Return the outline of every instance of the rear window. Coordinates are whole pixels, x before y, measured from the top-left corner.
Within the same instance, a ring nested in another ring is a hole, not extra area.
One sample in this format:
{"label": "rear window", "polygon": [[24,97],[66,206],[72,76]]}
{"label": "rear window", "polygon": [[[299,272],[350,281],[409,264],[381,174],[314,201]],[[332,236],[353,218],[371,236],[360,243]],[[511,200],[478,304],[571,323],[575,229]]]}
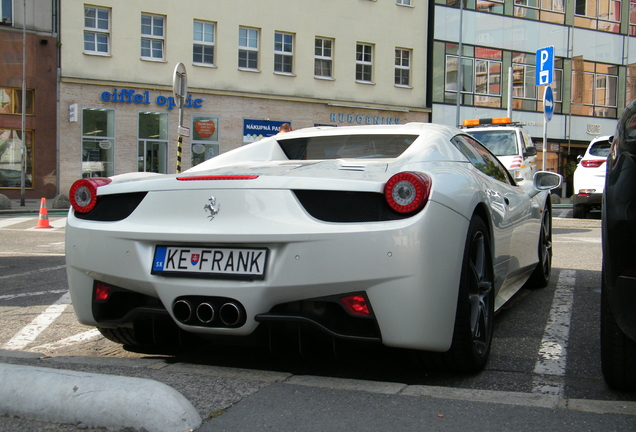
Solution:
{"label": "rear window", "polygon": [[515,130],[503,130],[481,131],[475,131],[467,130],[466,132],[475,138],[490,150],[494,154],[497,156],[510,156],[518,154],[516,135]]}
{"label": "rear window", "polygon": [[395,158],[399,156],[417,139],[418,135],[371,134],[358,135],[324,136],[287,139],[282,139],[277,142],[290,160],[315,160],[349,158]]}
{"label": "rear window", "polygon": [[595,143],[590,147],[589,152],[590,155],[601,157],[608,157],[611,146],[611,143],[608,141],[600,141]]}

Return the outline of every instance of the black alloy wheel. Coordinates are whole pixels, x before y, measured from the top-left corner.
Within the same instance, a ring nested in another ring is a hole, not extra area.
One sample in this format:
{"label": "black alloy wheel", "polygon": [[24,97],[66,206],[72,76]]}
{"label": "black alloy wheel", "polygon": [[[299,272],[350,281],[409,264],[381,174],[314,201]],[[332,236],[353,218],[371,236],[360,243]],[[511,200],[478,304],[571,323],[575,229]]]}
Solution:
{"label": "black alloy wheel", "polygon": [[468,287],[468,296],[470,307],[470,326],[474,353],[477,357],[482,358],[489,353],[492,336],[494,312],[494,289],[493,272],[490,257],[487,232],[484,225],[480,230],[474,232],[470,249],[470,258],[467,281]]}
{"label": "black alloy wheel", "polygon": [[425,367],[457,372],[477,372],[483,369],[487,362],[490,352],[493,334],[494,310],[494,272],[492,262],[490,235],[484,221],[478,216],[474,216],[470,223],[464,252],[453,338],[451,348],[446,353],[423,353],[422,357]]}
{"label": "black alloy wheel", "polygon": [[529,279],[528,284],[530,287],[539,288],[543,288],[548,286],[551,274],[552,254],[552,219],[550,209],[546,206],[543,213],[539,237],[538,255],[539,261]]}

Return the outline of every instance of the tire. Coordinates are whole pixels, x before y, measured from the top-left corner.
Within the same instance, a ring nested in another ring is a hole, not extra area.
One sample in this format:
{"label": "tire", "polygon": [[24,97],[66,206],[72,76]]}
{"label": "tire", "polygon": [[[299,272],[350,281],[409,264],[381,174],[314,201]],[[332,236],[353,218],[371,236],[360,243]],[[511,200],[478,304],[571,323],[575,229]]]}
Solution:
{"label": "tire", "polygon": [[528,287],[543,288],[548,286],[551,274],[552,252],[552,219],[550,210],[547,205],[544,210],[540,230],[538,252],[539,261],[533,272],[528,280]]}
{"label": "tire", "polygon": [[627,337],[618,325],[615,318],[608,300],[603,277],[601,300],[601,357],[602,371],[605,381],[612,389],[619,390],[627,390],[631,391],[636,390],[636,342]]}
{"label": "tire", "polygon": [[585,219],[587,215],[587,207],[584,205],[580,204],[578,205],[574,205],[573,208],[573,218],[581,219]]}
{"label": "tire", "polygon": [[464,251],[453,337],[450,349],[444,353],[422,353],[422,359],[425,367],[446,371],[471,373],[481,371],[485,367],[489,357],[493,333],[494,311],[494,273],[490,248],[490,237],[487,227],[480,217],[474,216],[470,223]]}
{"label": "tire", "polygon": [[133,328],[117,328],[113,329],[109,328],[102,328],[98,327],[99,332],[107,339],[116,343],[122,344],[122,345],[139,347],[142,346],[135,338]]}

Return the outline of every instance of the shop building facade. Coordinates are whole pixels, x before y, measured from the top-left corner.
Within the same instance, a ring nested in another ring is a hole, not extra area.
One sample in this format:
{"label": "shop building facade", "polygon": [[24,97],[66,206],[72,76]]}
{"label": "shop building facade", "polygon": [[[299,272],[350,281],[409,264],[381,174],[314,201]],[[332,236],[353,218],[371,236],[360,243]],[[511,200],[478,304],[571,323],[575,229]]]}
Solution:
{"label": "shop building facade", "polygon": [[[614,134],[617,120],[626,105],[636,97],[636,0],[597,1],[593,0],[551,1],[520,0],[465,1],[462,6],[458,0],[435,0],[433,7],[433,39],[431,43],[431,102],[433,122],[455,125],[466,119],[504,117],[512,112],[512,120],[523,124],[530,133],[539,150],[538,161],[542,160],[542,145],[544,121],[543,106],[544,86],[536,86],[537,50],[553,45],[555,60],[553,90],[555,105],[552,119],[547,125],[547,140],[546,169],[565,174],[567,181],[576,163],[576,157],[583,154],[593,137]],[[458,86],[459,66],[461,66],[462,85]],[[456,102],[460,88],[460,105]],[[512,70],[512,87],[509,78]]]}
{"label": "shop building facade", "polygon": [[55,196],[57,189],[57,69],[58,62],[56,1],[38,1],[14,2],[4,0],[0,5],[0,193],[11,199],[25,198],[30,199]]}
{"label": "shop building facade", "polygon": [[74,181],[82,177],[107,176],[136,171],[174,173],[177,169],[177,139],[179,135],[179,112],[172,93],[173,71],[180,62],[186,67],[188,91],[183,108],[181,167],[182,171],[211,157],[276,133],[283,123],[290,123],[293,129],[323,125],[399,124],[413,121],[430,122],[430,110],[427,106],[427,42],[428,2],[414,5],[410,0],[385,2],[361,1],[356,2],[284,0],[272,4],[243,0],[229,2],[192,1],[179,3],[167,0],[145,3],[112,0],[95,3],[61,2],[61,72],[59,88],[60,193],[66,193]]}

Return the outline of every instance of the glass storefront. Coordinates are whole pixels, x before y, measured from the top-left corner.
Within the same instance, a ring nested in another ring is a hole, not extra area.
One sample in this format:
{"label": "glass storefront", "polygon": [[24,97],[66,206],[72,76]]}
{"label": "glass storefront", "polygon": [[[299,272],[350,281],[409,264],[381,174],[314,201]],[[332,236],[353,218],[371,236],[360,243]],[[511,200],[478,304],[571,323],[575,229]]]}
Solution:
{"label": "glass storefront", "polygon": [[[0,129],[0,188],[21,188],[22,164],[22,155],[23,143],[21,130],[7,129]],[[26,151],[25,188],[33,188],[33,130],[25,131],[26,140],[24,143]]]}
{"label": "glass storefront", "polygon": [[191,166],[194,166],[219,154],[219,138],[218,125],[219,121],[218,117],[200,116],[192,116],[191,139]]}
{"label": "glass storefront", "polygon": [[85,108],[82,112],[82,177],[107,177],[114,175],[114,149],[115,145],[114,130],[114,110]]}
{"label": "glass storefront", "polygon": [[144,112],[139,113],[138,156],[138,171],[143,172],[168,173],[167,165],[168,161],[167,155],[168,141],[168,113]]}

